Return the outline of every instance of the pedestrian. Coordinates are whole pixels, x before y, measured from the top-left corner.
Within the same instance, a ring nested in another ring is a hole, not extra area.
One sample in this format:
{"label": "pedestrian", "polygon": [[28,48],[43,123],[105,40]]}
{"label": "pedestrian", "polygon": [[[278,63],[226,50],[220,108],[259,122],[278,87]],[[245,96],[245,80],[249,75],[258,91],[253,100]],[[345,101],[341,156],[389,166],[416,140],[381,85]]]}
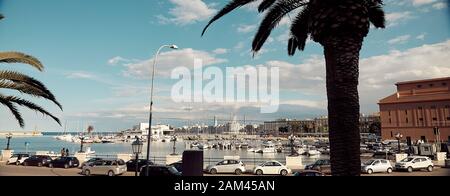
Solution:
{"label": "pedestrian", "polygon": [[69,156],[69,149],[67,147],[66,152],[66,156]]}
{"label": "pedestrian", "polygon": [[64,157],[65,155],[65,148],[62,148],[61,153],[61,157]]}

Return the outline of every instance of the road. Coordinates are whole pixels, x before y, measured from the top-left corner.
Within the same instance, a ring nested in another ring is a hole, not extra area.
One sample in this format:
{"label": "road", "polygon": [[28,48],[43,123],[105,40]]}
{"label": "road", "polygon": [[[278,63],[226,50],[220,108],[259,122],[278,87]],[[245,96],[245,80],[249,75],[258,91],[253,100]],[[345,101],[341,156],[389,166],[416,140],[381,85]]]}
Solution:
{"label": "road", "polygon": [[[81,170],[76,168],[68,169],[55,168],[39,167],[30,167],[11,165],[7,165],[6,166],[4,162],[0,162],[0,176],[81,176]],[[450,176],[450,168],[435,168],[434,172],[418,171],[413,173],[403,172],[395,172],[391,174],[373,174],[370,176]],[[122,176],[134,176],[134,172],[127,172]],[[206,174],[204,176],[210,176],[212,175]],[[221,176],[230,176],[228,175],[218,175]],[[243,176],[251,176],[247,174]],[[362,176],[368,176],[367,174]]]}

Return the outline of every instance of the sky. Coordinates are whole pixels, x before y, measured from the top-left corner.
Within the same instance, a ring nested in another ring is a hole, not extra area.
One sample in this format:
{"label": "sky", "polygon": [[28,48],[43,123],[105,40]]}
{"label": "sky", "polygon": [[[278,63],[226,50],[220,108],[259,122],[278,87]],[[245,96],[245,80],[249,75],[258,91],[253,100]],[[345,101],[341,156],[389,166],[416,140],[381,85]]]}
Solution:
{"label": "sky", "polygon": [[[20,95],[42,105],[61,119],[68,131],[80,131],[92,124],[97,131],[116,131],[125,129],[148,119],[151,67],[155,51],[163,44],[178,44],[179,50],[164,49],[159,57],[155,82],[154,123],[169,123],[177,126],[202,122],[211,124],[215,115],[222,122],[228,121],[234,114],[239,119],[254,123],[281,118],[303,119],[326,115],[325,65],[323,55],[323,47],[309,40],[305,50],[292,57],[288,56],[286,50],[289,26],[295,13],[284,18],[265,44],[261,52],[254,56],[250,50],[253,36],[263,15],[256,11],[256,4],[243,7],[213,24],[204,37],[199,36],[207,21],[227,2],[222,0],[63,0],[0,0],[0,11],[6,18],[0,22],[0,51],[20,51],[37,57],[45,66],[45,72],[39,72],[26,65],[19,64],[1,65],[1,69],[20,71],[41,80],[52,91],[65,108],[62,112],[48,101]],[[361,112],[367,115],[378,111],[377,101],[395,92],[395,82],[450,76],[450,14],[447,0],[385,0],[387,29],[371,29],[364,42],[360,62],[360,92]],[[256,105],[243,103],[175,103],[171,96],[171,88],[179,81],[170,77],[173,69],[179,65],[193,69],[194,59],[203,59],[203,65],[222,68],[229,67],[262,66],[280,67],[280,105],[277,113],[262,114]],[[23,108],[21,110],[27,127],[21,129],[13,117],[6,108],[0,107],[0,130],[26,130],[60,131],[64,129],[49,118]],[[2,89],[2,93],[15,95],[17,93]]]}

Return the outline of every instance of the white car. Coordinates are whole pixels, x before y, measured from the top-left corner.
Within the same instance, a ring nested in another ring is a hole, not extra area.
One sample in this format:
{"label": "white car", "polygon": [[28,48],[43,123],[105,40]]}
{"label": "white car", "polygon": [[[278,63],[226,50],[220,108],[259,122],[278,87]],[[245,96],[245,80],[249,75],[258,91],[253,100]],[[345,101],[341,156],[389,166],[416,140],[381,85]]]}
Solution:
{"label": "white car", "polygon": [[223,161],[216,163],[218,164],[208,166],[205,170],[211,174],[226,173],[233,173],[237,175],[239,175],[245,172],[246,170],[245,165],[242,161],[238,160],[223,160]]}
{"label": "white car", "polygon": [[395,167],[398,170],[405,170],[409,172],[413,172],[414,170],[427,169],[427,171],[432,172],[434,167],[434,165],[431,160],[430,158],[423,156],[412,156],[404,159],[396,164]]}
{"label": "white car", "polygon": [[373,159],[364,163],[361,167],[361,172],[364,173],[370,174],[375,173],[385,173],[383,172],[392,173],[393,171],[393,167],[390,162],[389,160],[381,159]]}
{"label": "white car", "polygon": [[285,176],[291,173],[292,171],[284,165],[281,163],[277,161],[268,161],[254,168],[253,173],[257,175],[280,175]]}
{"label": "white car", "polygon": [[7,161],[7,164],[14,164],[19,165],[23,164],[24,161],[30,157],[28,154],[14,154],[14,155],[10,157]]}
{"label": "white car", "polygon": [[87,176],[94,175],[103,175],[112,176],[121,175],[127,172],[127,168],[125,163],[122,159],[118,159],[116,160],[99,160],[84,166],[83,165],[82,172],[83,174]]}

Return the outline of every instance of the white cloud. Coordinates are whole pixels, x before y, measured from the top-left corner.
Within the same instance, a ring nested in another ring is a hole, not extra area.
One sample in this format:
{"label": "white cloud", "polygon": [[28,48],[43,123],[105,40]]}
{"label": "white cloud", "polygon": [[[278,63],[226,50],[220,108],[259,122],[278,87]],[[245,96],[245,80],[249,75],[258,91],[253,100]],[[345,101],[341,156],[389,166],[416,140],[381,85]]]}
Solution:
{"label": "white cloud", "polygon": [[157,16],[160,21],[160,23],[164,24],[171,23],[179,25],[186,25],[196,23],[196,22],[208,20],[217,10],[210,8],[206,3],[201,0],[168,0],[176,7],[170,8],[169,13],[170,17],[161,15]]}
{"label": "white cloud", "polygon": [[417,36],[416,35],[416,39],[420,40],[424,40],[426,36],[426,33],[423,33],[421,34]]}
{"label": "white cloud", "polygon": [[399,36],[395,38],[388,40],[388,43],[392,45],[395,44],[402,44],[407,43],[407,42],[411,37],[411,35],[401,35],[403,36]]}
{"label": "white cloud", "polygon": [[436,0],[412,0],[412,5],[417,7],[420,6],[426,5],[429,4],[436,2]]}
{"label": "white cloud", "polygon": [[386,14],[386,18],[388,26],[389,27],[395,26],[399,24],[404,22],[413,18],[412,14],[410,11],[406,11],[404,12],[398,12],[388,13]]}
{"label": "white cloud", "polygon": [[248,25],[242,24],[238,26],[237,31],[237,32],[242,33],[249,33],[253,31],[257,28],[257,25]]}
{"label": "white cloud", "polygon": [[117,57],[114,57],[109,60],[108,59],[108,64],[112,65],[116,65],[123,62],[129,62],[129,60],[119,56],[115,56]]}
{"label": "white cloud", "polygon": [[240,50],[244,48],[245,47],[245,43],[243,42],[238,42],[234,47],[235,50]]}
{"label": "white cloud", "polygon": [[97,77],[94,74],[82,71],[76,71],[74,72],[73,72],[66,74],[66,78],[71,79],[93,79]]}
{"label": "white cloud", "polygon": [[440,3],[436,3],[432,5],[433,8],[438,9],[438,10],[443,9],[449,6],[448,5],[448,4],[444,2],[438,2]]}
{"label": "white cloud", "polygon": [[[207,52],[203,51],[195,50],[191,48],[186,48],[186,49],[164,52],[159,55],[157,65],[157,75],[162,76],[170,76],[172,70],[177,67],[184,66],[193,69],[194,59],[201,59],[203,62],[203,66],[206,66],[226,62],[228,61],[226,59],[216,58],[214,54]],[[134,77],[142,79],[146,79],[150,77],[151,70],[153,59],[154,58],[134,63],[123,64],[128,69],[124,72],[126,76]]]}
{"label": "white cloud", "polygon": [[214,50],[213,49],[213,53],[218,55],[223,54],[224,54],[228,53],[228,49],[222,48],[218,48]]}

